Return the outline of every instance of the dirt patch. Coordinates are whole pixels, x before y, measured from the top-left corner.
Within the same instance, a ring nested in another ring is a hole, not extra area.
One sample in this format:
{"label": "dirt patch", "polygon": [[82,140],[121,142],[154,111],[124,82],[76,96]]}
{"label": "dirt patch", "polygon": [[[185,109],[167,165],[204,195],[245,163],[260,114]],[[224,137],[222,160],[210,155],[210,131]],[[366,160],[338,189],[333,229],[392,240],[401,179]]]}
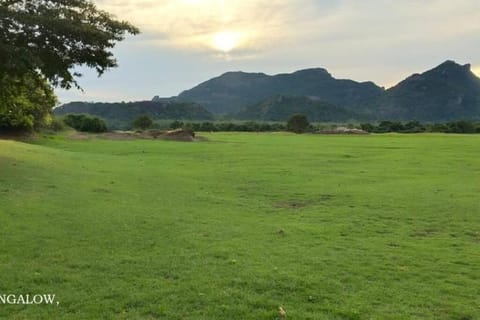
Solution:
{"label": "dirt patch", "polygon": [[91,139],[93,135],[87,134],[88,133],[77,132],[73,132],[68,135],[68,139],[75,140],[87,140]]}
{"label": "dirt patch", "polygon": [[172,131],[168,131],[166,132],[162,135],[158,136],[158,138],[162,138],[166,140],[183,141],[191,141],[191,142],[195,141],[195,134],[193,131],[189,130],[174,130]]}
{"label": "dirt patch", "polygon": [[334,198],[334,195],[328,194],[320,194],[317,199],[301,200],[290,200],[273,203],[273,207],[276,208],[290,209],[294,210],[301,209],[310,206],[321,204],[331,200]]}
{"label": "dirt patch", "polygon": [[428,228],[424,229],[421,229],[417,230],[410,234],[411,237],[415,237],[422,238],[429,237],[433,236],[437,234],[438,230],[434,228]]}
{"label": "dirt patch", "polygon": [[363,130],[355,128],[337,127],[337,128],[319,131],[318,133],[321,134],[345,134],[364,135],[369,134],[369,133]]}
{"label": "dirt patch", "polygon": [[326,201],[331,200],[334,198],[334,195],[328,194],[321,194],[319,197],[319,201],[322,202]]}
{"label": "dirt patch", "polygon": [[278,202],[273,205],[275,208],[294,209],[298,209],[305,208],[308,204],[308,202],[296,201],[286,201],[282,202]]}
{"label": "dirt patch", "polygon": [[178,130],[167,131],[159,130],[139,131],[135,132],[131,131],[117,131],[95,134],[84,133],[80,132],[76,132],[69,135],[69,138],[73,140],[87,140],[93,138],[97,138],[111,140],[124,140],[147,139],[154,139],[176,141],[188,142],[201,141],[205,141],[208,139],[201,137],[196,137],[194,132],[190,130],[184,130],[180,129]]}
{"label": "dirt patch", "polygon": [[111,140],[131,140],[140,138],[134,133],[132,132],[106,132],[108,133],[103,133],[98,135],[99,139],[100,138]]}

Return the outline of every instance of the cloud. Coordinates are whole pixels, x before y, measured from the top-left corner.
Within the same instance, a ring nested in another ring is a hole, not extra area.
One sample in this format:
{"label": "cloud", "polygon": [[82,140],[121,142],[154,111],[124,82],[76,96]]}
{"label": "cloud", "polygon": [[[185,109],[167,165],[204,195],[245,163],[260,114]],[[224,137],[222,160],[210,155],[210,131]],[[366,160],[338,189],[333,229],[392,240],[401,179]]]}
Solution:
{"label": "cloud", "polygon": [[[278,44],[292,39],[298,31],[297,29],[299,22],[307,20],[308,16],[313,16],[315,8],[310,0],[211,0],[165,0],[161,1],[151,0],[136,1],[132,0],[103,0],[97,2],[100,7],[114,14],[120,18],[128,20],[139,26],[145,32],[150,35],[143,41],[181,48],[201,50],[209,50],[215,45],[214,41],[217,34],[223,32],[234,33],[238,35],[238,48],[244,50],[254,50]],[[155,33],[159,37],[151,37]]]}
{"label": "cloud", "polygon": [[100,7],[138,25],[144,33],[137,41],[147,45],[166,46],[179,49],[211,53],[216,50],[215,39],[219,33],[225,32],[237,35],[234,50],[227,55],[217,55],[233,59],[250,58],[280,50],[290,51],[298,49],[312,54],[343,55],[345,51],[359,57],[379,53],[392,54],[395,50],[403,52],[427,45],[433,47],[450,42],[454,43],[465,37],[472,40],[480,31],[480,2],[468,0],[426,0],[422,1],[412,0],[329,0],[323,1],[311,0],[137,0],[102,0],[97,2]]}
{"label": "cloud", "polygon": [[[273,0],[95,0],[98,6],[140,27],[143,33],[119,43],[114,50],[121,66],[104,75],[100,81],[95,74],[82,78],[81,83],[93,99],[125,100],[156,95],[173,95],[200,82],[227,71],[236,70],[274,74],[312,67],[326,67],[335,77],[359,80],[372,80],[381,85],[391,86],[413,73],[427,70],[448,59],[453,59],[460,63],[471,63],[475,72],[480,75],[480,43],[478,39],[480,32],[480,1],[464,0]],[[215,36],[222,32],[235,34],[235,48],[226,54],[214,46]],[[132,87],[132,78],[136,84]]]}
{"label": "cloud", "polygon": [[338,38],[348,40],[361,39],[362,41],[383,40],[377,44],[380,46],[387,43],[426,41],[432,42],[437,41],[444,42],[451,38],[457,37],[463,34],[480,30],[480,25],[477,21],[480,17],[480,2],[461,0],[453,2],[444,0],[407,1],[391,1],[363,0],[365,1],[344,1],[333,14],[319,21],[318,26],[324,31],[323,36],[329,38]]}

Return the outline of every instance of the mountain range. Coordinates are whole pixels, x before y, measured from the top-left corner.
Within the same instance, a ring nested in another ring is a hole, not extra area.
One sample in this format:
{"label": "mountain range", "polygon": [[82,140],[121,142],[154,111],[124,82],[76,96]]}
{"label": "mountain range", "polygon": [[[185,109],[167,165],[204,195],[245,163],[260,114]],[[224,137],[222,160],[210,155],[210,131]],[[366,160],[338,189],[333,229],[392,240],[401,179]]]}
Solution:
{"label": "mountain range", "polygon": [[340,80],[336,79],[324,69],[319,68],[298,71],[290,74],[282,74],[271,76],[261,73],[229,72],[200,84],[194,88],[182,92],[176,99],[180,101],[191,101],[202,105],[211,112],[217,114],[225,114],[238,112],[243,108],[257,103],[264,99],[277,95],[294,96],[304,96],[344,107],[353,107],[381,95],[384,90],[371,82],[365,82],[361,83],[350,80]]}
{"label": "mountain range", "polygon": [[[301,70],[290,74],[268,75],[261,73],[229,72],[204,82],[171,98],[154,97],[152,101],[168,108],[179,108],[179,112],[161,113],[153,114],[144,102],[146,109],[140,110],[158,118],[179,119],[201,119],[206,120],[214,118],[251,120],[284,121],[293,113],[305,113],[311,121],[384,120],[408,120],[429,121],[480,120],[480,79],[472,72],[469,64],[461,65],[453,61],[446,61],[438,66],[421,74],[415,74],[386,90],[371,82],[361,82],[334,78],[326,69],[320,68]],[[87,113],[96,112],[96,108],[84,103],[82,108],[77,103],[62,106],[62,113],[81,112]],[[116,116],[125,112],[121,108],[109,110],[109,116]],[[194,117],[189,113],[194,111]]]}

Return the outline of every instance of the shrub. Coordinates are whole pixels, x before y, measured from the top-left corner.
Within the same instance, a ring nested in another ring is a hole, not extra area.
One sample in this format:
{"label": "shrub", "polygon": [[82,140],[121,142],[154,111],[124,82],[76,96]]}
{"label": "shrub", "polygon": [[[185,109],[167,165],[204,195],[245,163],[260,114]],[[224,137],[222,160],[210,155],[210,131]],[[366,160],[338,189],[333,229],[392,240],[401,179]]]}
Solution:
{"label": "shrub", "polygon": [[53,117],[49,125],[48,124],[48,128],[54,131],[61,131],[65,129],[65,123],[61,120],[57,118]]}

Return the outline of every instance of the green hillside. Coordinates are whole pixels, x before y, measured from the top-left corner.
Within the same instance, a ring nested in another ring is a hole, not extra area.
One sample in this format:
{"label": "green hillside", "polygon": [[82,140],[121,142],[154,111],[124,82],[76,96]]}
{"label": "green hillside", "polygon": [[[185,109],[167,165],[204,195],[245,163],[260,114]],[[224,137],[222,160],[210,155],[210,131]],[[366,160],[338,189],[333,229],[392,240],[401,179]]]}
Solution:
{"label": "green hillside", "polygon": [[359,115],[340,107],[335,106],[331,104],[311,99],[307,97],[275,96],[266,99],[255,105],[246,108],[240,112],[231,116],[232,118],[244,120],[275,121],[287,121],[292,114],[303,114],[307,116],[310,121],[320,122],[341,121],[346,121],[350,119],[358,119]]}

